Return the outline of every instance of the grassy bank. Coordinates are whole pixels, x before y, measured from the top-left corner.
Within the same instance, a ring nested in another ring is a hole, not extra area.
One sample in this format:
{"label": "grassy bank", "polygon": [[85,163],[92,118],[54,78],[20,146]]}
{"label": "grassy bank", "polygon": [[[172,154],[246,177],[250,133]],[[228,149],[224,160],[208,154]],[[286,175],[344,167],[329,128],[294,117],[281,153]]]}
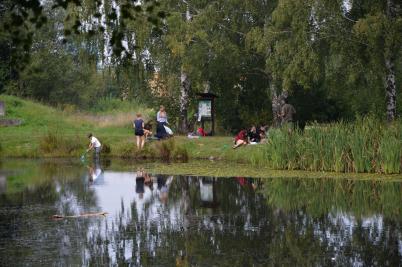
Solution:
{"label": "grassy bank", "polygon": [[197,139],[189,139],[184,136],[177,136],[169,140],[161,142],[156,141],[148,143],[143,151],[137,151],[131,124],[135,112],[140,111],[149,119],[154,115],[152,110],[141,107],[126,107],[122,110],[117,109],[88,114],[76,112],[66,112],[14,97],[1,95],[0,99],[6,102],[8,118],[23,119],[23,125],[16,127],[0,127],[0,152],[3,157],[79,157],[84,151],[88,142],[86,135],[91,132],[100,139],[105,146],[103,152],[105,156],[129,159],[157,159],[186,161],[190,159],[209,159],[248,164],[260,168],[288,170],[300,170],[357,173],[401,173],[402,151],[402,125],[399,121],[392,125],[386,125],[369,118],[362,118],[353,123],[336,123],[328,125],[312,125],[303,132],[297,130],[290,133],[285,130],[276,129],[269,132],[268,143],[244,147],[232,150],[232,137],[209,137]]}

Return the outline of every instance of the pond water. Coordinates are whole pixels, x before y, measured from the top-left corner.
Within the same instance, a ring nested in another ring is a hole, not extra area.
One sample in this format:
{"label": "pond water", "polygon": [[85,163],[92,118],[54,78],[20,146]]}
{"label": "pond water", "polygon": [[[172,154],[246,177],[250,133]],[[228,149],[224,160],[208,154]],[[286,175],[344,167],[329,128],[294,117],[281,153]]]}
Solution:
{"label": "pond water", "polygon": [[[402,266],[402,183],[397,181],[380,182],[339,179],[294,179],[278,178],[256,179],[241,177],[230,177],[226,178],[174,176],[142,173],[135,168],[131,172],[98,165],[84,166],[76,162],[54,162],[13,160],[3,161],[0,167],[0,266],[40,265],[45,266],[108,266],[112,265],[149,266],[276,266],[280,265],[309,266]],[[106,216],[53,219],[53,214],[72,215],[98,212],[108,212]]]}

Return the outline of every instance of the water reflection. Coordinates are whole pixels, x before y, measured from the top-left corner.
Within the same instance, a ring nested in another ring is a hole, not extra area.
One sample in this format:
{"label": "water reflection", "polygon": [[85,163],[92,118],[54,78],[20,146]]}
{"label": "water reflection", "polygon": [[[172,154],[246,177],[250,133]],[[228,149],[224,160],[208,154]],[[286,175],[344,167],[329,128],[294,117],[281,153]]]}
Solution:
{"label": "water reflection", "polygon": [[[275,266],[279,265],[360,266],[400,266],[402,261],[401,196],[401,183],[341,180],[271,179],[195,177],[156,175],[148,173],[141,167],[132,172],[120,172],[94,165],[58,164],[45,163],[33,166],[18,175],[28,175],[34,182],[25,188],[16,190],[14,186],[18,176],[6,178],[8,183],[5,192],[0,195],[0,265],[10,265],[10,257],[15,265],[101,265],[164,266]],[[55,222],[49,219],[54,214],[72,215],[89,212],[109,212],[107,217],[67,219]]]}

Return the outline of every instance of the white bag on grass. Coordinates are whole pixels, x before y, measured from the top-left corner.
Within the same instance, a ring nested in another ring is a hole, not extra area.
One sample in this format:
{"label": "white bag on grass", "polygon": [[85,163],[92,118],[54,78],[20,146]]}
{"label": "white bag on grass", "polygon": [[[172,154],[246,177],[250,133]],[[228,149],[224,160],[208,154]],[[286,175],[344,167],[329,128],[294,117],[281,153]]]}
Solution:
{"label": "white bag on grass", "polygon": [[173,135],[173,131],[168,127],[164,125],[165,131],[166,129],[167,134],[172,135]]}

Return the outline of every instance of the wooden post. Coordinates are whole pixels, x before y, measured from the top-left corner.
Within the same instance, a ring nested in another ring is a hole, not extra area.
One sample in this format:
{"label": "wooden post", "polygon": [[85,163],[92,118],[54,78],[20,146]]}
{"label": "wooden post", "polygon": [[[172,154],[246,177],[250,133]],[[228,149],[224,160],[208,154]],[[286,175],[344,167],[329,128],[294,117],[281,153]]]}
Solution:
{"label": "wooden post", "polygon": [[214,120],[215,115],[214,100],[213,96],[211,99],[211,120],[212,124],[211,131],[211,135],[214,136],[215,134],[215,118]]}
{"label": "wooden post", "polygon": [[5,105],[3,101],[0,101],[0,116],[5,116]]}

